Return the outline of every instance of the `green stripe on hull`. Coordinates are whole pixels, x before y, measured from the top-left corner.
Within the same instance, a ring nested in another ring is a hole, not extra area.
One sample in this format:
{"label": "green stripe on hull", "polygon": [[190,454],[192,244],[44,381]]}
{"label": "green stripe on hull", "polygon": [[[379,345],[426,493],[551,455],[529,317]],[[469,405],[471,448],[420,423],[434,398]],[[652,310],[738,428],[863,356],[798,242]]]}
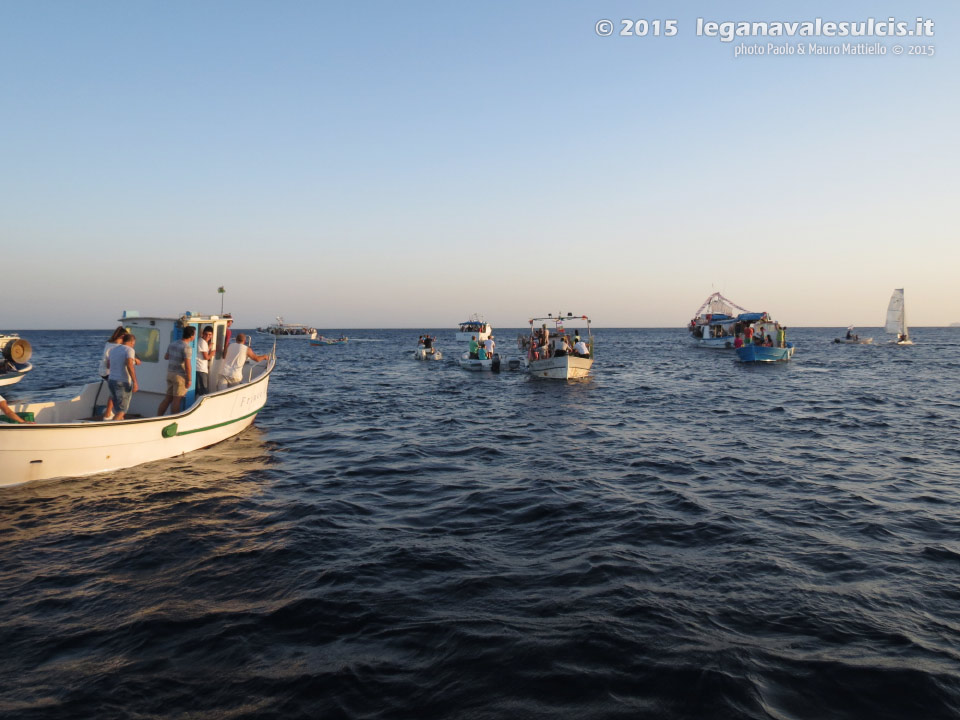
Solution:
{"label": "green stripe on hull", "polygon": [[214,429],[238,422],[257,414],[263,407],[263,404],[261,407],[254,411],[243,416],[223,422],[201,428],[177,432],[176,435],[179,436],[201,432]]}

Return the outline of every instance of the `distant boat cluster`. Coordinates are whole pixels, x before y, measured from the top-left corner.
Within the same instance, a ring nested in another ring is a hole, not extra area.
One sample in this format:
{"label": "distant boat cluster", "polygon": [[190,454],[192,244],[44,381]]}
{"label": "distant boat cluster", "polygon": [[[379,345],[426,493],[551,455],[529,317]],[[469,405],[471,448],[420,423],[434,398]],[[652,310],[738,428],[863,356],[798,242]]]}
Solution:
{"label": "distant boat cluster", "polygon": [[[268,382],[276,361],[277,339],[307,339],[313,346],[346,345],[348,337],[325,338],[310,326],[285,323],[282,317],[256,332],[274,339],[274,348],[266,355],[256,355],[239,332],[231,345],[233,319],[228,314],[203,316],[187,313],[179,317],[143,317],[128,311],[105,349],[102,380],[85,385],[77,397],[63,401],[7,404],[0,396],[0,462],[0,486],[36,479],[76,476],[119,469],[177,455],[219,442],[247,428],[266,403]],[[529,319],[529,332],[517,337],[517,357],[509,357],[498,348],[492,325],[477,313],[458,325],[454,340],[467,344],[455,362],[466,371],[524,370],[535,378],[566,380],[586,378],[594,365],[596,348],[588,315],[550,314]],[[789,362],[796,349],[786,338],[787,329],[765,312],[749,311],[716,292],[701,304],[686,328],[697,347],[733,351],[743,363]],[[31,343],[14,335],[0,335],[0,386],[19,382],[31,368]],[[895,289],[889,301],[884,328],[896,345],[912,345],[906,318],[903,289]],[[411,356],[416,360],[434,362],[444,359],[435,336],[421,334]],[[836,344],[871,345],[874,338],[860,337],[851,326],[844,337],[833,339]],[[129,369],[111,369],[107,358],[129,358]],[[114,422],[109,421],[113,403],[125,403]],[[118,394],[123,371],[133,386]],[[213,393],[207,390],[208,377],[220,378]],[[164,415],[168,406],[175,408],[172,415]]]}

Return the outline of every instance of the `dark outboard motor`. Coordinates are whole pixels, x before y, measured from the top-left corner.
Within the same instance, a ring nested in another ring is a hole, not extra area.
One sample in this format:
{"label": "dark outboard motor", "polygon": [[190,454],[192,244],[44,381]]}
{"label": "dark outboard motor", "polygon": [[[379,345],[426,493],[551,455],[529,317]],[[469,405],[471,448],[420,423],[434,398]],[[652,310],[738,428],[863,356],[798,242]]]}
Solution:
{"label": "dark outboard motor", "polygon": [[494,353],[491,359],[491,372],[499,372],[501,364],[501,358],[499,353]]}

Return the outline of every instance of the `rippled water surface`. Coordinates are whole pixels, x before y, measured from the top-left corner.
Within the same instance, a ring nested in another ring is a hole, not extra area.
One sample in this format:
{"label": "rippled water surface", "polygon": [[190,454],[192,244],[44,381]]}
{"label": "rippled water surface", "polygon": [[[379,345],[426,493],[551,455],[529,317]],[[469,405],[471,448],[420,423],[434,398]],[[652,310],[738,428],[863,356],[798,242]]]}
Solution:
{"label": "rippled water surface", "polygon": [[[688,347],[683,330],[599,330],[593,379],[568,383],[533,380],[519,373],[470,374],[451,362],[415,363],[407,353],[420,331],[352,331],[349,345],[317,348],[298,340],[281,340],[268,405],[252,428],[226,443],[179,458],[108,475],[0,488],[0,714],[5,718],[90,717],[183,718],[957,718],[960,714],[960,329],[916,329],[914,347],[833,346],[834,330],[797,329],[797,358],[785,366],[741,367],[726,353]],[[62,397],[94,376],[105,332],[29,332],[37,369],[7,397]],[[438,345],[453,358],[453,331],[443,330]],[[518,332],[500,331],[501,347]]]}

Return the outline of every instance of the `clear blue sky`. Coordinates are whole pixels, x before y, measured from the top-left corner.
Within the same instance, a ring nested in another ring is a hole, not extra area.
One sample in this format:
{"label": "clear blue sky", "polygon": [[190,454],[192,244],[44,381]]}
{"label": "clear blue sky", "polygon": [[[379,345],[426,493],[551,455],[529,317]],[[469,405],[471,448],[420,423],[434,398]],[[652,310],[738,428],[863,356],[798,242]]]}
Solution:
{"label": "clear blue sky", "polygon": [[[3,0],[0,4],[0,233],[7,300],[0,305],[0,328],[109,327],[123,307],[159,314],[219,310],[218,284],[242,326],[265,323],[276,315],[322,327],[448,326],[479,310],[498,326],[517,326],[545,312],[589,313],[600,326],[680,326],[713,289],[791,325],[879,325],[892,288],[904,286],[912,324],[960,322],[955,296],[960,255],[957,233],[960,154],[956,4],[891,1],[878,14],[869,3],[569,2],[44,2]],[[902,43],[935,45],[935,57],[733,57],[735,44],[695,35],[697,17],[715,20],[857,20],[933,18],[936,37]],[[597,19],[678,19],[676,37],[598,37]]]}

